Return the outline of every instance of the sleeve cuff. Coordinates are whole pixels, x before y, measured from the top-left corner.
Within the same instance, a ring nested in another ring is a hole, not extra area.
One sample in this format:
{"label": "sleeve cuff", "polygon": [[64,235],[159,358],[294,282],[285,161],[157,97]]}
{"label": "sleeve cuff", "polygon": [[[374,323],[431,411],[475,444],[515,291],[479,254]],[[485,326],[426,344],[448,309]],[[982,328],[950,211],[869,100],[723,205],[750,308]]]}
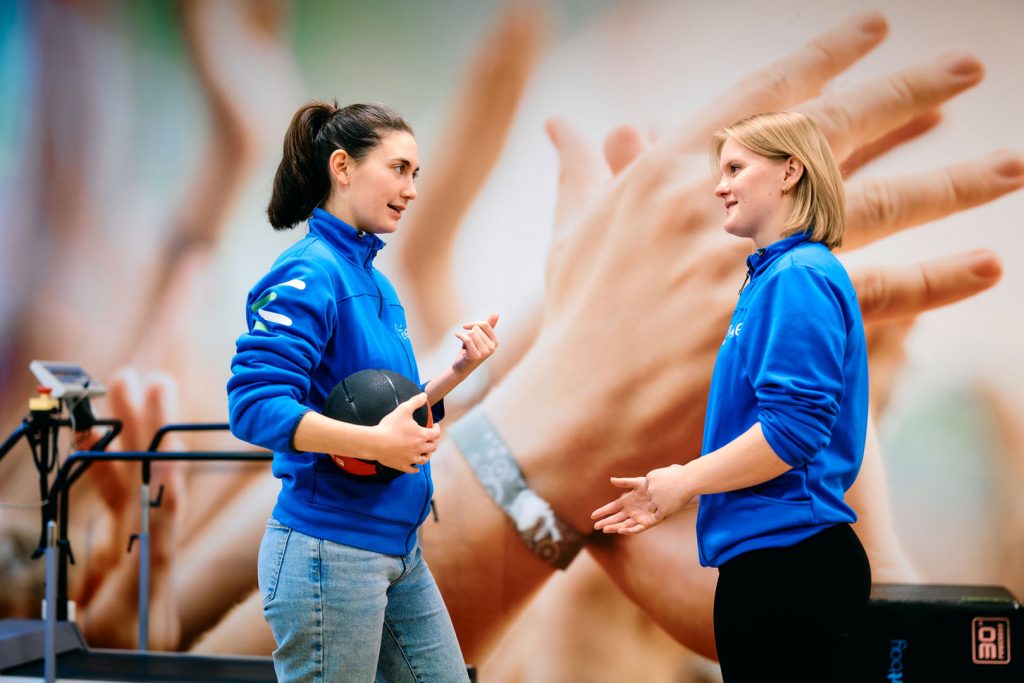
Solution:
{"label": "sleeve cuff", "polygon": [[302,411],[294,421],[289,433],[288,440],[288,449],[292,452],[299,453],[297,452],[303,452],[296,448],[294,438],[299,425],[306,414],[313,411],[307,408],[306,410]]}

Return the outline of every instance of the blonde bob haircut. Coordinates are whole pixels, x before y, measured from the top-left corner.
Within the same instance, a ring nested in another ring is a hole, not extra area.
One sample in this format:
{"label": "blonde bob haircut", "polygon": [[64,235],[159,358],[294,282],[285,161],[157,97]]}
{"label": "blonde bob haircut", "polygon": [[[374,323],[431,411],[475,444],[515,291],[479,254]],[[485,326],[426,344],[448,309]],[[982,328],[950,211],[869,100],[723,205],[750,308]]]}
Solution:
{"label": "blonde bob haircut", "polygon": [[805,115],[792,112],[771,112],[758,114],[741,120],[716,132],[713,137],[711,152],[714,173],[720,174],[719,166],[722,149],[727,139],[732,139],[753,152],[773,160],[782,162],[793,156],[803,164],[804,170],[793,189],[794,207],[781,233],[782,238],[810,229],[810,240],[822,243],[830,249],[841,246],[846,227],[845,193],[841,174],[828,143],[819,127]]}

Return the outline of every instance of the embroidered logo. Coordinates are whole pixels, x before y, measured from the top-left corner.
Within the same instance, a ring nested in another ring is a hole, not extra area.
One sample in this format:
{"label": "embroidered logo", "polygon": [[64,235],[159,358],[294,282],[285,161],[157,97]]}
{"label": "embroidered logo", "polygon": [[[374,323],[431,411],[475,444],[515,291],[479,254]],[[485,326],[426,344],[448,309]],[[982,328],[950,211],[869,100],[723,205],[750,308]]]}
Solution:
{"label": "embroidered logo", "polygon": [[[271,291],[251,305],[249,309],[263,320],[256,320],[253,326],[254,330],[265,331],[269,331],[263,321],[286,326],[292,326],[293,320],[287,316],[267,309],[266,306],[276,300],[279,297],[275,291]],[[274,286],[287,286],[301,291],[306,288],[306,284],[301,279],[295,279]]]}
{"label": "embroidered logo", "polygon": [[744,323],[741,322],[735,325],[730,325],[727,331],[725,338],[722,343],[723,346],[729,339],[734,337],[738,337],[740,333],[742,327]]}

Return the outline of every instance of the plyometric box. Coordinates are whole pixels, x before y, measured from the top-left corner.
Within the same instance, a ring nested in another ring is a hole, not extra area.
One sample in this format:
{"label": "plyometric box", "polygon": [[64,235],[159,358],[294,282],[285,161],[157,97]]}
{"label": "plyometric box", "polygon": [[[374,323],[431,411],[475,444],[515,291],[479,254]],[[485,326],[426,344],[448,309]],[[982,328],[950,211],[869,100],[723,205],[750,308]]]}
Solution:
{"label": "plyometric box", "polygon": [[1024,678],[1024,611],[1014,596],[1003,587],[989,586],[875,584],[864,617],[848,643],[844,658],[843,683],[908,683],[950,681],[977,683],[1023,682]]}

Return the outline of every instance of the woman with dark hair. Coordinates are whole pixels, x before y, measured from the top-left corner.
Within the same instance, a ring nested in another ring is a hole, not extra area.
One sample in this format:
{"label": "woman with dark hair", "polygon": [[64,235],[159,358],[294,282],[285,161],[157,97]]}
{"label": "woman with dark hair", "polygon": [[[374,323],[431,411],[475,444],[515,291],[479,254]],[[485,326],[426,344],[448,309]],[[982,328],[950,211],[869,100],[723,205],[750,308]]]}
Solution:
{"label": "woman with dark hair", "polygon": [[[404,212],[417,195],[418,149],[409,124],[389,108],[369,103],[339,107],[315,101],[300,108],[290,124],[267,213],[272,227],[282,231],[308,219],[309,234],[285,251],[249,293],[246,309],[248,331],[239,338],[228,387],[231,427],[235,436],[274,451],[273,472],[283,485],[261,544],[258,565],[264,611],[278,646],[273,655],[280,681],[466,680],[467,674],[452,624],[419,546],[417,530],[427,516],[433,491],[429,462],[439,439],[438,426],[420,427],[412,412],[429,403],[435,422],[443,417],[442,398],[495,351],[497,316],[465,325],[455,335],[463,344],[450,368],[428,383],[421,385],[402,307],[389,281],[372,265],[386,235],[396,231]],[[424,389],[371,427],[349,424],[321,415],[326,397],[340,380],[364,369],[386,369],[408,377]],[[400,472],[396,477],[379,477],[380,466]]]}
{"label": "woman with dark hair", "polygon": [[641,477],[611,479],[628,493],[592,513],[605,533],[636,534],[652,527],[698,498],[697,534],[700,563],[720,570],[714,604],[714,628],[717,651],[726,683],[769,680],[822,682],[838,680],[843,643],[869,598],[871,574],[865,551],[850,525],[858,518],[844,499],[862,464],[868,419],[868,377],[866,345],[858,298],[846,271],[830,250],[841,244],[846,228],[844,187],[836,162],[821,129],[802,113],[780,112],[751,116],[721,130],[713,138],[712,157],[720,180],[714,194],[724,201],[726,233],[752,240],[755,251],[747,260],[748,274],[716,359],[704,427],[702,456],[687,463],[656,469]]}

